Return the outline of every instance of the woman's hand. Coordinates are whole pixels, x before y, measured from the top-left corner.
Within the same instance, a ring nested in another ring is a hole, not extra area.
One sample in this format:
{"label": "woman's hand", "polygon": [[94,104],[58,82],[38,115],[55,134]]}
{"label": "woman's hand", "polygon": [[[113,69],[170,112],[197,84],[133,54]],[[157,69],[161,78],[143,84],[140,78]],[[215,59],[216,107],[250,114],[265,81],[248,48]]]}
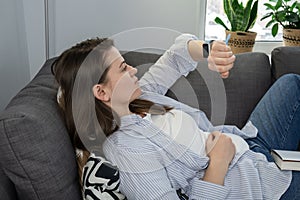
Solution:
{"label": "woman's hand", "polygon": [[220,73],[222,78],[227,78],[229,75],[229,71],[233,66],[235,59],[235,57],[232,52],[230,47],[227,45],[222,41],[214,41],[211,46],[211,50],[209,54],[208,61],[208,66],[210,70],[216,71]]}
{"label": "woman's hand", "polygon": [[235,154],[235,146],[232,141],[231,138],[222,133],[218,131],[215,131],[210,134],[206,142],[206,152],[208,157],[212,160],[216,161],[221,162],[229,166],[229,165],[233,158]]}
{"label": "woman's hand", "polygon": [[212,132],[208,137],[207,141],[206,142],[206,149],[207,155],[210,159],[209,165],[207,169],[203,178],[204,181],[206,181],[221,185],[224,185],[224,180],[227,173],[228,169],[230,163],[234,157],[235,153],[235,147],[233,143],[232,142],[231,138],[217,131],[216,132]]}

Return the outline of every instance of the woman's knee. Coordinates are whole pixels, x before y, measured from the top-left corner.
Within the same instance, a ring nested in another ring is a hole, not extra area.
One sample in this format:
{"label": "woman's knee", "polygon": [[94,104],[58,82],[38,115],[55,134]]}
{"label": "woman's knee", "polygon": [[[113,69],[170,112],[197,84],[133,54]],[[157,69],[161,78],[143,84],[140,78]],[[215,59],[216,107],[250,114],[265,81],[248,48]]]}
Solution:
{"label": "woman's knee", "polygon": [[277,88],[275,87],[281,88],[281,90],[286,92],[288,92],[284,90],[288,89],[290,91],[296,92],[294,93],[300,92],[300,76],[299,74],[295,74],[289,73],[291,74],[286,74],[282,76],[275,82],[273,87]]}
{"label": "woman's knee", "polygon": [[288,84],[293,84],[300,85],[300,76],[299,74],[289,73],[290,74],[285,74],[283,75],[276,81]]}

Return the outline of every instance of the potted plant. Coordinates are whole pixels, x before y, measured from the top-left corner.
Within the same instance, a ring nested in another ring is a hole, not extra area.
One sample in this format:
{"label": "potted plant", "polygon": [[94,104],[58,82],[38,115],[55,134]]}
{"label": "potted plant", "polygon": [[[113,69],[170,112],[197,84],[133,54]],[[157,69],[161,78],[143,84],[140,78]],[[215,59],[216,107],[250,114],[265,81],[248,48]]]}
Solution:
{"label": "potted plant", "polygon": [[283,36],[284,44],[287,46],[300,46],[300,3],[296,1],[292,2],[291,0],[276,0],[278,1],[273,1],[273,6],[271,3],[267,3],[263,4],[268,8],[266,9],[271,11],[261,18],[261,21],[265,19],[270,18],[270,20],[266,25],[266,27],[270,27],[272,24],[272,27],[271,32],[274,38],[277,35],[279,26],[283,27]]}
{"label": "potted plant", "polygon": [[257,33],[249,31],[254,25],[256,21],[257,15],[258,0],[254,1],[252,0],[248,0],[245,6],[237,0],[223,0],[223,5],[224,11],[230,24],[230,28],[218,17],[214,18],[216,23],[221,25],[225,28],[226,36],[231,33],[231,37],[228,43],[231,47],[234,54],[239,53],[252,51]]}

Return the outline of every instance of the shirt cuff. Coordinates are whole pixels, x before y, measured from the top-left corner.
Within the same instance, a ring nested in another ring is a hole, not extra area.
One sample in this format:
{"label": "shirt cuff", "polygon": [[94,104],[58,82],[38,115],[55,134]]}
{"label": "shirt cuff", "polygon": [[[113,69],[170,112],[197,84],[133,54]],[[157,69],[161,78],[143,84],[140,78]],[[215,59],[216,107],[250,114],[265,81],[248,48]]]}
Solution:
{"label": "shirt cuff", "polygon": [[229,188],[225,186],[223,186],[205,181],[201,180],[197,178],[194,178],[191,182],[191,184],[192,186],[190,195],[191,199],[205,199],[210,200],[225,199],[229,192]]}
{"label": "shirt cuff", "polygon": [[[191,34],[182,34],[175,39],[175,45],[172,46],[169,51],[172,54],[178,59],[177,61],[179,61],[178,63],[183,64],[178,66],[179,68],[180,73],[185,76],[186,76],[190,73],[189,72],[194,70],[197,66],[198,62],[194,61],[191,56],[188,50],[188,42],[192,40],[197,40],[199,39],[195,36]],[[185,62],[180,62],[179,60],[185,60]],[[184,64],[184,63],[188,63],[189,64]]]}

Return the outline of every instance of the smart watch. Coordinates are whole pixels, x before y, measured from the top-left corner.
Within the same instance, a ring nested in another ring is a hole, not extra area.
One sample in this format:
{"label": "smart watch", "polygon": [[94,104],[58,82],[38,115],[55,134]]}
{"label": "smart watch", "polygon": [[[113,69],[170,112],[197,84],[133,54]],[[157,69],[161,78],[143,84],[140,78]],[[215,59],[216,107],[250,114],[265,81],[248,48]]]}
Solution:
{"label": "smart watch", "polygon": [[203,53],[203,58],[208,58],[209,54],[209,50],[210,50],[209,46],[211,46],[207,43],[203,43],[202,45]]}
{"label": "smart watch", "polygon": [[204,58],[208,58],[211,48],[212,44],[214,40],[212,40],[208,43],[203,43],[202,46],[203,52],[203,56]]}

